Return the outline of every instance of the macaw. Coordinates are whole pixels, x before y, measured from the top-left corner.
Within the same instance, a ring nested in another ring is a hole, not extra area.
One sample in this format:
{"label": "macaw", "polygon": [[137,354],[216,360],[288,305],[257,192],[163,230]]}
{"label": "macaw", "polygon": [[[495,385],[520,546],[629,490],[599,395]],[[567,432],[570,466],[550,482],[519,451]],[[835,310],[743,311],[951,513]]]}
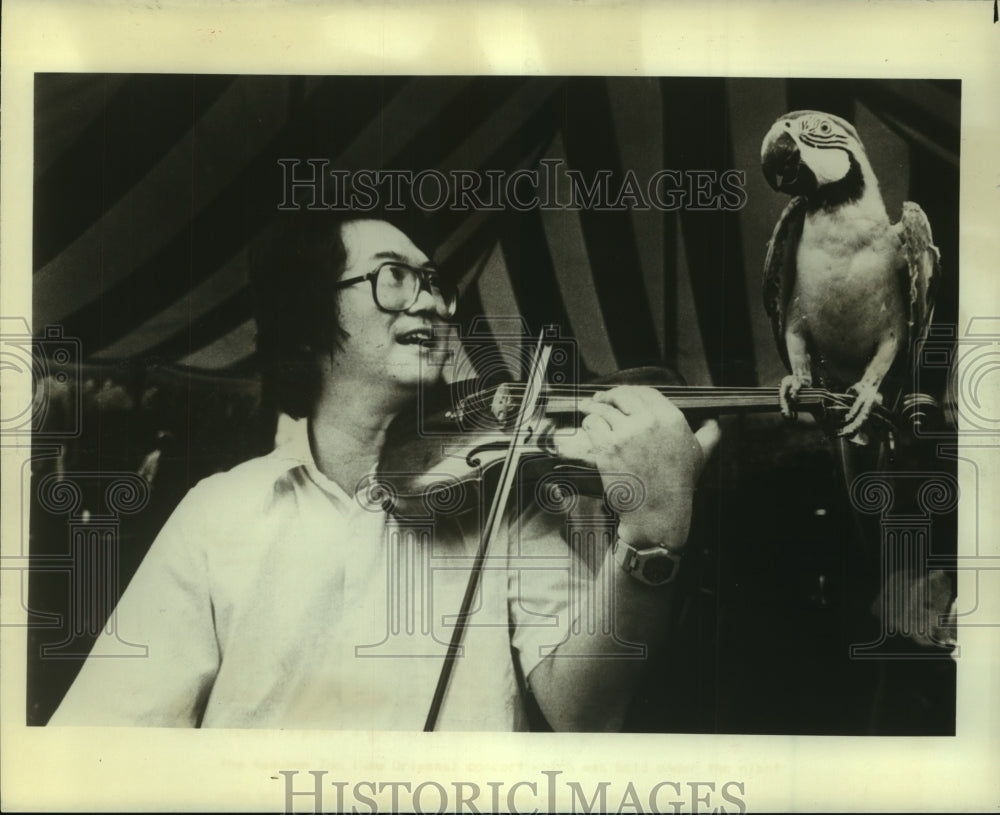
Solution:
{"label": "macaw", "polygon": [[768,245],[763,278],[763,297],[781,357],[789,373],[780,384],[781,410],[786,417],[792,416],[792,406],[801,388],[816,383],[825,389],[851,392],[856,396],[838,433],[847,438],[858,436],[874,405],[884,401],[879,389],[894,363],[906,360],[913,344],[924,335],[932,316],[934,291],[939,274],[939,249],[934,245],[928,219],[916,203],[904,202],[900,222],[891,224],[874,173],[854,126],[838,116],[804,109],[783,115],[771,126],[762,143],[760,164],[771,188],[794,196],[780,217]]}

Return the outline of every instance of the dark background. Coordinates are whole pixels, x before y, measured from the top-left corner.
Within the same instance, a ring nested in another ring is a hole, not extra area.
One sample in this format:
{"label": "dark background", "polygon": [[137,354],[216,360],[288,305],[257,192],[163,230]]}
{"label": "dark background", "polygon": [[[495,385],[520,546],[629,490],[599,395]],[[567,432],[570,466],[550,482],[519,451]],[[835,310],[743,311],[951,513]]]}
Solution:
{"label": "dark background", "polygon": [[[474,341],[516,349],[521,339],[501,336],[518,316],[530,335],[552,322],[575,343],[581,378],[650,363],[678,369],[690,384],[776,385],[783,373],[758,292],[766,241],[787,200],[767,187],[759,170],[760,142],[773,120],[788,110],[808,108],[835,113],[856,124],[894,221],[904,200],[919,202],[932,224],[944,271],[934,322],[947,329],[957,318],[960,83],[948,80],[870,80],[541,77],[293,77],[45,74],[35,76],[34,301],[38,392],[45,394],[34,437],[30,527],[28,724],[45,724],[72,679],[97,631],[176,501],[200,478],[272,448],[278,415],[257,377],[245,247],[270,224],[283,193],[278,158],[329,158],[336,169],[514,169],[554,157],[583,172],[634,170],[641,181],[660,169],[746,171],[747,204],[739,211],[430,212],[419,226],[437,260],[459,278],[464,329],[484,314],[492,331]],[[792,425],[770,415],[725,419],[725,440],[699,494],[699,522],[675,643],[665,664],[651,667],[647,688],[630,724],[633,729],[763,733],[953,733],[955,665],[940,648],[915,649],[924,659],[889,659],[913,651],[912,643],[893,639],[884,659],[849,659],[848,645],[877,639],[881,624],[869,609],[879,589],[879,518],[852,513],[836,448],[808,418]],[[118,476],[141,473],[150,499],[135,512],[113,512],[106,489]],[[931,442],[908,446],[889,467],[952,472]],[[113,578],[100,592],[84,588],[87,534],[96,535]],[[933,518],[931,549],[938,555],[955,551],[954,512]],[[79,500],[68,509],[39,494],[64,481],[80,485]],[[69,369],[55,355],[47,326],[59,326],[80,365]],[[920,387],[944,402],[946,370],[921,370]]]}

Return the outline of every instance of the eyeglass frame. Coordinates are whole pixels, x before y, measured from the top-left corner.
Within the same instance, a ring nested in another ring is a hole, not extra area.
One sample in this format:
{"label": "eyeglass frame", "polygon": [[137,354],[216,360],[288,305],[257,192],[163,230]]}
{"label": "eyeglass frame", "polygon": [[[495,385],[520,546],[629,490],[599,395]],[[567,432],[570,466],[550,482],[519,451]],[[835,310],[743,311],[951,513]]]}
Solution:
{"label": "eyeglass frame", "polygon": [[[409,310],[419,299],[421,292],[426,290],[434,298],[434,293],[431,289],[431,276],[442,279],[441,271],[434,267],[416,267],[398,260],[387,260],[380,264],[372,271],[362,275],[339,281],[334,284],[334,290],[341,290],[366,280],[370,282],[372,291],[372,298],[377,308],[387,313],[400,313]],[[377,294],[377,282],[379,273],[387,266],[399,266],[417,275],[419,283],[411,302],[403,308],[395,309],[388,309],[380,303]],[[449,305],[446,290],[438,284],[437,288],[445,302],[447,313],[442,315],[435,306],[435,311],[440,317],[445,318],[454,316],[457,306],[457,290],[452,287],[450,291],[453,295]]]}

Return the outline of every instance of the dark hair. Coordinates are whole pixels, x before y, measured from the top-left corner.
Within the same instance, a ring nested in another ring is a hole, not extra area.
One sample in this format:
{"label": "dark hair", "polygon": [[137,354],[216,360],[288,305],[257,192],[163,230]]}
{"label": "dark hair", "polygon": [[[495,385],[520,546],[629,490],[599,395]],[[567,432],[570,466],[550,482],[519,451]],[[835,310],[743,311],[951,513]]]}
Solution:
{"label": "dark hair", "polygon": [[280,409],[294,418],[306,417],[318,395],[319,381],[318,355],[338,347],[346,336],[340,325],[335,284],[344,270],[347,251],[342,239],[342,225],[358,217],[339,213],[298,210],[278,213],[275,220],[250,247],[248,262],[250,280],[254,295],[257,329],[256,344],[266,393],[274,394]]}
{"label": "dark hair", "polygon": [[392,218],[383,213],[367,214],[338,211],[297,209],[277,212],[274,220],[250,246],[248,261],[250,282],[253,290],[257,330],[256,344],[265,393],[273,395],[279,408],[293,418],[303,418],[311,411],[319,392],[320,380],[319,357],[339,347],[348,335],[341,326],[335,282],[342,276],[347,261],[347,250],[343,242],[342,227],[349,222],[372,219],[387,221],[412,237],[426,232],[408,213]]}

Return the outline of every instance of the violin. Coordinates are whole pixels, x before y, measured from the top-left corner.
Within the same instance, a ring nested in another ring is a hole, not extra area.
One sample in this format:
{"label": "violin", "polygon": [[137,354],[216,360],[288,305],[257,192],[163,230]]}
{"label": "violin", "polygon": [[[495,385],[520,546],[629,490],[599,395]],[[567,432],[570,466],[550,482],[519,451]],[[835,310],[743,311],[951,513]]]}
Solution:
{"label": "violin", "polygon": [[[755,413],[780,411],[779,388],[728,388],[684,386],[673,372],[658,368],[629,369],[589,385],[569,386],[545,381],[551,346],[545,347],[542,335],[526,383],[504,383],[487,387],[465,381],[451,386],[444,404],[423,398],[418,401],[416,412],[400,415],[388,429],[382,459],[367,498],[378,500],[386,510],[399,514],[426,516],[440,510],[455,510],[468,505],[469,485],[478,486],[488,472],[499,470],[494,492],[481,530],[480,543],[424,727],[425,731],[434,731],[458,655],[487,551],[499,535],[501,516],[516,481],[522,485],[525,475],[524,461],[542,461],[542,471],[558,468],[574,468],[587,474],[595,498],[603,493],[603,483],[593,463],[567,460],[559,452],[560,433],[576,432],[581,414],[580,400],[623,384],[651,385],[670,399],[693,422],[727,413]],[[802,389],[795,400],[796,409],[808,410],[826,424],[849,410],[855,398],[816,388]],[[870,414],[869,425],[881,428],[891,439],[898,429],[892,415],[878,405]],[[927,399],[910,400],[914,414],[927,415]],[[574,479],[577,488],[587,479]]]}
{"label": "violin", "polygon": [[[397,417],[388,431],[381,460],[369,493],[387,509],[401,515],[419,515],[471,506],[485,475],[505,460],[529,384],[509,381],[486,386],[475,380],[465,380],[424,396],[414,409]],[[728,415],[772,413],[781,411],[778,387],[721,387],[684,385],[676,374],[666,368],[644,367],[624,370],[591,383],[574,385],[541,384],[535,406],[525,420],[524,434],[519,443],[519,455],[533,463],[519,472],[531,478],[556,470],[572,471],[585,492],[599,498],[601,481],[592,464],[561,455],[559,440],[579,427],[581,400],[623,384],[650,385],[672,401],[695,428],[705,419]],[[834,436],[855,396],[816,388],[803,388],[794,402],[795,409],[811,414],[827,433]],[[884,435],[892,447],[901,425],[898,418],[883,406],[874,407],[867,427]],[[924,420],[933,400],[908,396],[912,421]],[[590,472],[594,479],[579,478]]]}

